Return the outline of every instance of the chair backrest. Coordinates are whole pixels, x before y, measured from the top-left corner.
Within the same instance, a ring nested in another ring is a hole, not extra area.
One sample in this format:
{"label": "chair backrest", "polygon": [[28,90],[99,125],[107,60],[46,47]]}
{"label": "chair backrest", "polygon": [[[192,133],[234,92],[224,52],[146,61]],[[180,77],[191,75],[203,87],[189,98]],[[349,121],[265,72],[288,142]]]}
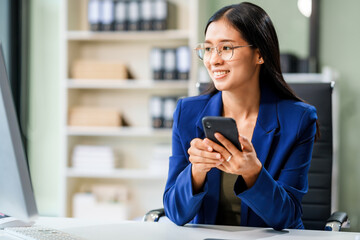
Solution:
{"label": "chair backrest", "polygon": [[317,111],[320,128],[321,137],[314,145],[312,156],[311,164],[308,177],[309,183],[309,188],[308,192],[304,197],[302,201],[303,214],[302,218],[306,229],[323,230],[327,220],[331,214],[331,192],[333,157],[332,105],[332,83],[326,82],[321,82],[317,83],[288,83],[298,96],[310,104],[316,107]]}

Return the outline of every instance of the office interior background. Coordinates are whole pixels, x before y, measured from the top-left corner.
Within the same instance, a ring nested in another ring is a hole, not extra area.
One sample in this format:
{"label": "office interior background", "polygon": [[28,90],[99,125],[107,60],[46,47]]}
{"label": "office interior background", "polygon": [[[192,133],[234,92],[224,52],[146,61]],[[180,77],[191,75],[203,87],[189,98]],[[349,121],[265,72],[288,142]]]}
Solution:
{"label": "office interior background", "polygon": [[[76,95],[81,89],[66,87],[68,59],[77,54],[77,48],[84,44],[90,48],[97,43],[81,39],[68,33],[67,21],[72,18],[84,18],[81,7],[87,5],[85,0],[29,0],[28,9],[29,13],[28,32],[28,103],[27,146],[30,170],[39,211],[41,215],[55,216],[72,215],[72,209],[66,209],[73,203],[64,197],[68,192],[74,193],[88,183],[111,183],[113,179],[88,177],[68,178],[67,168],[69,164],[71,151],[65,149],[74,147],[76,141],[86,143],[84,135],[68,137],[64,125],[67,121],[65,117],[68,110],[67,96]],[[337,209],[348,213],[351,223],[350,231],[360,231],[360,196],[358,184],[360,180],[360,149],[359,144],[360,128],[359,124],[360,120],[360,69],[357,65],[360,48],[358,41],[360,37],[360,28],[356,26],[360,19],[359,11],[360,5],[359,0],[319,0],[318,55],[318,71],[330,68],[336,80],[335,86],[337,97],[336,107],[337,129],[334,139],[338,146],[336,150],[337,164],[335,171],[338,177],[335,182],[338,190],[336,195]],[[302,15],[298,9],[297,0],[253,0],[249,1],[262,6],[273,20],[279,37],[281,52],[294,54],[301,58],[309,57],[309,41],[310,19]],[[207,19],[218,9],[225,5],[241,2],[230,0],[197,0],[196,13],[183,21],[188,21],[188,26],[194,32],[188,37],[173,37],[168,41],[174,41],[174,46],[190,43],[194,40],[203,41],[203,32]],[[144,190],[154,185],[163,186],[166,175],[162,175],[164,179],[159,178],[137,179],[115,179],[116,184],[126,182],[129,189],[134,189],[158,196],[155,201],[161,202],[162,192],[158,189],[152,193]],[[90,143],[103,143],[120,144],[128,141],[134,143],[130,148],[138,152],[143,152],[142,140],[133,136],[119,136],[115,137],[97,136],[104,141],[91,139]],[[143,44],[161,47],[163,42],[156,43],[157,39],[136,41],[135,45],[128,43],[132,47]],[[102,43],[104,51],[110,45],[124,44],[125,40],[114,40]],[[135,207],[145,195],[129,196]],[[111,95],[124,93],[128,90],[109,90]],[[162,207],[149,204],[140,210]],[[200,68],[196,62],[191,66],[199,72]],[[183,4],[176,11],[187,11]],[[159,139],[171,139],[166,134]],[[182,94],[183,86],[175,94]],[[148,105],[135,107],[148,109]],[[134,94],[144,94],[144,89]],[[171,0],[176,6],[180,1]],[[181,21],[182,12],[177,13]],[[190,0],[188,5],[192,5],[195,1]],[[135,68],[134,73],[142,75]],[[129,97],[135,90],[130,90]],[[173,34],[183,34],[179,31]],[[86,3],[82,5],[78,2]]]}

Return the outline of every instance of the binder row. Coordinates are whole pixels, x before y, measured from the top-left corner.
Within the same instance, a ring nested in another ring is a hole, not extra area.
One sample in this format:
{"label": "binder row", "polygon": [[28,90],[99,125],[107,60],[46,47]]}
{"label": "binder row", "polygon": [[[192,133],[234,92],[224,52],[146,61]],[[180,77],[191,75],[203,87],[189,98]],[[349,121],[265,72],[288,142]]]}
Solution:
{"label": "binder row", "polygon": [[190,72],[191,62],[190,50],[188,46],[182,46],[175,48],[152,48],[150,55],[150,62],[154,80],[188,80]]}
{"label": "binder row", "polygon": [[88,5],[88,21],[90,25],[90,29],[93,31],[138,31],[142,30],[147,31],[152,31],[167,30],[168,4],[167,0],[89,0]]}
{"label": "binder row", "polygon": [[175,109],[178,97],[170,97],[156,96],[152,96],[150,100],[150,113],[152,121],[152,127],[155,128],[172,128],[173,120],[173,113]]}

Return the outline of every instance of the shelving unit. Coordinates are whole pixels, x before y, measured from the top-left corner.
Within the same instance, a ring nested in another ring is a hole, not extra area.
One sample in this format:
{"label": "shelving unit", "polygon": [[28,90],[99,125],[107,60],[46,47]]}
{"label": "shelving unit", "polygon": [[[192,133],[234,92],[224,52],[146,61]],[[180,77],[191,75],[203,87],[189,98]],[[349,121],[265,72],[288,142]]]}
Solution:
{"label": "shelving unit", "polygon": [[[84,185],[89,186],[96,184],[120,184],[126,186],[129,192],[128,211],[127,219],[133,219],[141,216],[149,210],[162,206],[162,197],[167,174],[168,159],[156,159],[158,167],[152,167],[154,151],[158,147],[168,146],[170,153],[171,135],[171,129],[155,129],[151,127],[151,119],[149,111],[149,99],[153,96],[185,96],[195,94],[197,59],[193,56],[191,65],[190,80],[169,80],[157,81],[153,80],[150,65],[150,51],[154,46],[162,48],[184,46],[194,47],[197,41],[197,25],[198,0],[170,0],[171,4],[175,6],[176,12],[170,19],[175,27],[168,30],[160,31],[93,32],[89,30],[87,19],[87,12],[88,0],[65,0],[64,44],[66,51],[64,58],[64,72],[63,76],[64,114],[63,142],[65,147],[64,151],[63,202],[63,216],[72,216],[73,208],[72,199],[75,194],[81,191]],[[124,127],[82,127],[68,126],[69,109],[75,106],[117,108],[131,125]],[[72,168],[71,159],[74,147],[79,145],[110,146],[114,151],[120,166],[110,171],[83,171]],[[70,74],[72,65],[77,59],[85,59],[123,62],[128,68],[134,79],[73,79]]]}

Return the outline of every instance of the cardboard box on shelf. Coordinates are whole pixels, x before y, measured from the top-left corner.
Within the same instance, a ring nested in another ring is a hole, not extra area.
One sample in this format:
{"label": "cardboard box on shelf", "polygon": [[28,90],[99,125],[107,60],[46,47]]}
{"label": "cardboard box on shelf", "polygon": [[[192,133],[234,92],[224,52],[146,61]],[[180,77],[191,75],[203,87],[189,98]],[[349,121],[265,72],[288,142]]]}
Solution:
{"label": "cardboard box on shelf", "polygon": [[117,127],[122,125],[121,116],[120,112],[115,109],[104,108],[88,107],[74,107],[70,109],[69,116],[69,126],[100,126],[113,127]]}
{"label": "cardboard box on shelf", "polygon": [[118,62],[94,61],[96,60],[77,60],[72,64],[71,71],[71,78],[78,79],[116,79],[120,80],[129,78],[128,70],[125,64]]}

